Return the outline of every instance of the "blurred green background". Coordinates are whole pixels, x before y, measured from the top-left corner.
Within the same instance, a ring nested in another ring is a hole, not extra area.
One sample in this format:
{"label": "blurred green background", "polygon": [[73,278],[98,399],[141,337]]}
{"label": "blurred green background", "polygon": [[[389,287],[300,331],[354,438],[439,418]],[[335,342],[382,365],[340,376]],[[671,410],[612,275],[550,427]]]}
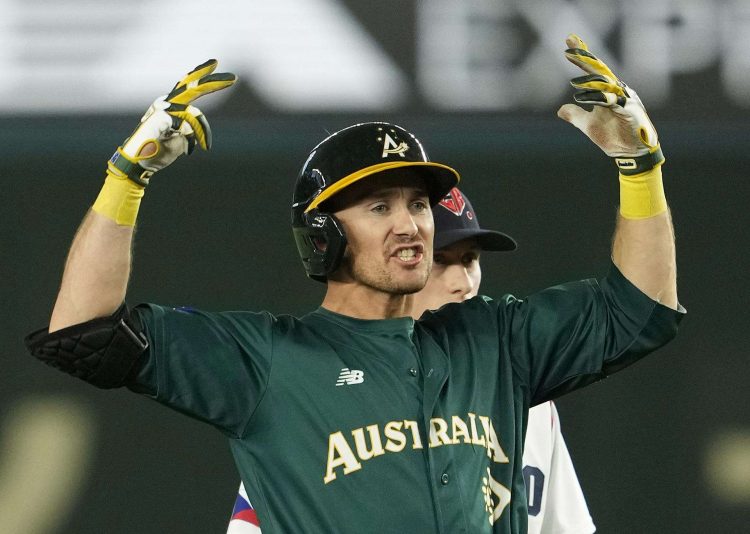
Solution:
{"label": "blurred green background", "polygon": [[[140,214],[129,303],[147,301],[212,309],[246,309],[301,314],[319,305],[324,287],[305,278],[289,227],[292,183],[308,151],[330,132],[355,122],[390,119],[420,137],[432,159],[457,167],[483,226],[507,231],[520,243],[515,254],[484,254],[482,292],[495,297],[510,292],[520,296],[558,282],[605,274],[617,203],[617,174],[611,162],[577,130],[554,117],[557,107],[570,98],[565,70],[551,71],[547,83],[564,90],[531,103],[536,90],[522,85],[522,67],[514,78],[517,92],[507,110],[487,96],[485,109],[436,100],[424,86],[425,43],[413,37],[428,34],[423,20],[450,8],[446,2],[372,4],[353,1],[312,3],[341,8],[396,66],[405,91],[392,101],[336,109],[335,100],[319,108],[305,102],[296,109],[266,96],[254,76],[246,76],[221,105],[206,108],[214,133],[214,151],[183,158],[153,179]],[[67,112],[40,98],[39,109],[0,109],[0,176],[2,187],[0,344],[4,364],[0,379],[0,533],[104,533],[224,532],[239,484],[226,441],[218,432],[126,391],[102,392],[44,366],[25,354],[22,337],[48,321],[70,239],[99,190],[106,158],[132,129],[149,100],[138,107],[124,102],[111,113],[96,108]],[[750,117],[719,54],[737,48],[725,42],[705,63],[670,74],[666,94],[646,83],[657,105],[652,106],[632,77],[651,112],[666,155],[665,184],[677,232],[679,293],[688,313],[677,340],[632,368],[558,400],[564,434],[599,532],[679,533],[744,532],[750,519],[750,412],[746,264],[750,251],[747,173]],[[689,57],[683,46],[687,29],[695,36],[745,10],[743,2],[654,2],[631,13],[611,2],[530,2],[476,3],[501,18],[530,49],[544,49],[545,27],[558,31],[556,24],[586,20],[627,67],[629,35],[654,36],[645,25],[634,30],[632,20],[648,19],[673,33],[668,47],[655,49],[655,56]],[[182,75],[183,63],[164,54],[141,59],[144,64],[159,62],[166,78]],[[295,23],[325,32],[328,19]],[[14,49],[17,56],[34,58],[31,33],[26,51]],[[517,50],[504,64],[517,67],[523,52]],[[60,91],[60,98],[76,99],[73,87]],[[214,9],[239,9],[239,4],[219,3]],[[293,13],[303,3],[279,2]],[[694,60],[706,41],[694,40]],[[170,51],[167,37],[152,38]],[[489,61],[481,55],[466,63],[472,65]],[[695,17],[714,12],[717,20]],[[220,66],[234,70],[232,59]]]}

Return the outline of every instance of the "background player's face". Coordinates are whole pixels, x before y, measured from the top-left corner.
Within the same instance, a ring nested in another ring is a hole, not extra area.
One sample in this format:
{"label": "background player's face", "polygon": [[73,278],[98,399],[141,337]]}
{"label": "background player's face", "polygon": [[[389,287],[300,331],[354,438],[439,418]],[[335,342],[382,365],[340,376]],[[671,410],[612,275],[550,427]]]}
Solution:
{"label": "background player's face", "polygon": [[473,237],[452,244],[447,247],[435,251],[432,271],[426,285],[419,293],[415,294],[413,304],[413,316],[418,317],[426,310],[434,310],[450,302],[459,302],[473,297],[477,295],[481,281],[481,270],[479,261],[480,249]]}
{"label": "background player's face", "polygon": [[331,279],[352,282],[391,294],[407,294],[416,292],[423,288],[430,273],[432,262],[432,243],[434,228],[429,199],[423,180],[411,173],[383,173],[366,179],[349,187],[337,196],[335,214],[342,224],[346,233],[348,244],[342,265]]}

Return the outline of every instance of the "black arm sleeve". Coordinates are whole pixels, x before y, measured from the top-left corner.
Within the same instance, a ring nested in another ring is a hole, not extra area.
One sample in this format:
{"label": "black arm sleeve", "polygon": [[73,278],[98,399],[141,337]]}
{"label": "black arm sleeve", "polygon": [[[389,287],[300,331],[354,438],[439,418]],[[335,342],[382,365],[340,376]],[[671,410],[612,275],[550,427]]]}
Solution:
{"label": "black arm sleeve", "polygon": [[127,307],[124,303],[112,316],[99,318],[50,333],[47,328],[38,330],[25,337],[25,345],[32,355],[47,364],[102,389],[122,387],[130,375],[137,371],[137,361],[149,346],[136,315],[131,316]]}

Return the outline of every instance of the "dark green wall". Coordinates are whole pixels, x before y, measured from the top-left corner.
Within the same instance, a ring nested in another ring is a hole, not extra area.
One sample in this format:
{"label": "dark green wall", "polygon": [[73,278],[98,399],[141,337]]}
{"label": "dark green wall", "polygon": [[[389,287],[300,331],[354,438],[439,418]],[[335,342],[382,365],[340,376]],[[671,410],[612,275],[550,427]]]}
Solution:
{"label": "dark green wall", "polygon": [[[748,425],[748,345],[750,338],[745,301],[749,287],[745,266],[750,251],[747,166],[750,140],[743,120],[686,124],[657,121],[667,159],[665,180],[677,232],[680,296],[689,311],[678,340],[633,368],[558,401],[564,431],[599,532],[741,532],[746,528],[749,508],[723,504],[707,489],[703,474],[706,449],[718,432]],[[21,400],[43,394],[63,394],[92,408],[96,425],[95,458],[75,508],[59,533],[108,533],[223,532],[238,484],[227,445],[220,433],[125,391],[102,392],[41,365],[25,354],[21,340],[27,332],[46,323],[57,288],[66,251],[78,222],[96,195],[106,159],[132,126],[132,118],[19,120],[5,119],[0,134],[0,178],[2,182],[2,273],[0,427]],[[288,226],[292,182],[308,150],[330,131],[367,117],[332,116],[240,121],[213,119],[215,151],[184,158],[154,178],[142,207],[129,300],[218,309],[242,308],[301,313],[319,304],[323,287],[304,278]],[[484,293],[497,296],[506,292],[522,294],[567,279],[602,275],[607,268],[617,197],[616,172],[605,156],[572,127],[558,120],[451,116],[434,119],[407,117],[392,118],[420,136],[434,160],[452,164],[464,174],[463,189],[469,194],[484,226],[502,229],[517,238],[520,250],[510,255],[483,256]]]}

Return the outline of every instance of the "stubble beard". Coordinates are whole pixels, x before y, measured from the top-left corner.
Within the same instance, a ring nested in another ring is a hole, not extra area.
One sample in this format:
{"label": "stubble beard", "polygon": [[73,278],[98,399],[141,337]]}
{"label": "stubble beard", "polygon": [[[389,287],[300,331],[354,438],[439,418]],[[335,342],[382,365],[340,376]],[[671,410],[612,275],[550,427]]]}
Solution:
{"label": "stubble beard", "polygon": [[[342,260],[342,266],[351,279],[361,284],[379,291],[395,295],[405,295],[415,293],[419,291],[426,285],[431,269],[432,265],[431,261],[427,263],[421,277],[412,279],[407,281],[399,282],[394,280],[391,272],[385,267],[374,269],[367,269],[361,260],[357,262],[356,255],[352,254],[348,246]],[[427,258],[423,261],[427,262]]]}

